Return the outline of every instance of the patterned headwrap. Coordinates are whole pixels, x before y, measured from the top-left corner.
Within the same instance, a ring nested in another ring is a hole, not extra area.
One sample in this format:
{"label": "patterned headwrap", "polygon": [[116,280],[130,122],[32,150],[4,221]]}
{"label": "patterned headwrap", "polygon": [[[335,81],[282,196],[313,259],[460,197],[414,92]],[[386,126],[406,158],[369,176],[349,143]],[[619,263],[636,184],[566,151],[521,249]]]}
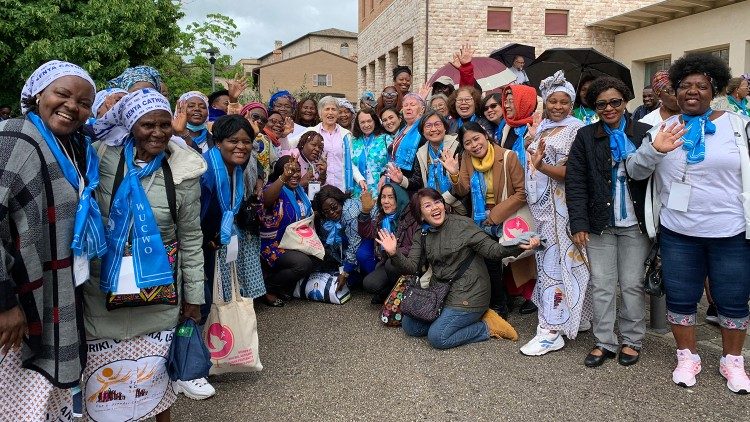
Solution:
{"label": "patterned headwrap", "polygon": [[556,92],[564,92],[570,97],[571,101],[575,101],[576,96],[575,89],[572,84],[565,79],[564,73],[561,69],[554,73],[554,75],[546,78],[541,82],[539,88],[542,97],[545,102],[549,96]]}
{"label": "patterned headwrap", "polygon": [[126,90],[118,88],[107,88],[96,93],[95,99],[93,103],[91,113],[95,118],[99,109],[105,102],[107,98],[111,95],[118,93],[122,93],[127,94],[128,92]]}
{"label": "patterned headwrap", "polygon": [[92,87],[95,93],[96,89],[95,83],[86,70],[72,63],[57,60],[53,60],[45,63],[39,67],[29,76],[24,85],[21,92],[21,110],[24,115],[28,110],[24,103],[27,100],[35,96],[41,92],[54,81],[62,77],[69,76],[77,76],[88,82]]}
{"label": "patterned headwrap", "polygon": [[[202,92],[198,91],[190,91],[181,95],[178,100],[175,106],[175,110],[181,102],[187,102],[191,98],[197,98],[201,100],[205,104],[207,111],[209,108],[209,103],[208,99]],[[188,122],[189,129],[196,131],[200,129],[203,129],[203,125],[208,121],[208,112],[206,118],[203,123],[200,127],[196,127],[189,123]]]}
{"label": "patterned headwrap", "polygon": [[373,92],[368,90],[364,91],[360,99],[371,107],[373,107],[374,108],[377,104],[377,100]]}
{"label": "patterned headwrap", "polygon": [[651,83],[652,89],[657,96],[661,93],[661,91],[670,86],[669,74],[668,71],[662,70],[655,73],[652,77]]}
{"label": "patterned headwrap", "polygon": [[119,76],[109,81],[110,87],[120,88],[126,90],[130,90],[131,87],[138,82],[147,82],[153,85],[156,90],[161,90],[162,80],[160,73],[155,68],[148,66],[137,66],[128,68]]}
{"label": "patterned headwrap", "polygon": [[125,96],[111,109],[95,122],[93,127],[96,134],[97,138],[105,142],[109,145],[120,145],[130,132],[132,128],[139,119],[149,112],[157,110],[164,110],[168,112],[172,115],[172,110],[168,100],[158,91],[148,88],[135,91]]}
{"label": "patterned headwrap", "polygon": [[339,108],[345,108],[351,112],[352,114],[356,114],[354,107],[351,102],[350,102],[345,98],[337,98],[336,100]]}
{"label": "patterned headwrap", "polygon": [[292,113],[297,107],[297,103],[295,98],[290,92],[285,90],[280,90],[282,91],[278,91],[272,95],[269,101],[269,105],[268,109],[273,111],[275,103],[278,99],[286,97],[290,100],[292,107]]}
{"label": "patterned headwrap", "polygon": [[256,109],[262,109],[266,115],[267,113],[268,115],[268,111],[266,108],[262,103],[258,102],[250,102],[243,107],[240,112],[240,115],[245,116],[246,113],[251,110]]}

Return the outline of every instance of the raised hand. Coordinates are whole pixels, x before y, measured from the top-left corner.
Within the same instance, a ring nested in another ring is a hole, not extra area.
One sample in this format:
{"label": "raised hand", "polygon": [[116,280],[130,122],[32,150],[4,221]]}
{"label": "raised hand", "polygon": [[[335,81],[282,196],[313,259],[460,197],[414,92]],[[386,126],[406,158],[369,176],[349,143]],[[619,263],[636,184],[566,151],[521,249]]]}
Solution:
{"label": "raised hand", "polygon": [[427,101],[427,100],[431,94],[432,90],[432,86],[425,82],[420,89],[418,94],[423,100]]}
{"label": "raised hand", "polygon": [[234,103],[238,101],[239,97],[242,93],[248,86],[246,77],[235,73],[235,78],[227,82],[230,102]]}
{"label": "raised hand", "polygon": [[459,172],[459,163],[456,157],[445,147],[441,153],[440,161],[443,166],[449,174],[453,175],[457,175]]}
{"label": "raised hand", "polygon": [[544,165],[543,159],[545,155],[545,149],[546,145],[544,137],[539,142],[534,150],[529,150],[530,155],[531,159],[531,163],[535,169],[540,170]]}
{"label": "raised hand", "polygon": [[397,184],[401,184],[403,180],[403,174],[400,168],[396,167],[393,163],[389,163],[387,170],[387,174],[390,179]]}
{"label": "raised hand", "polygon": [[186,132],[187,124],[187,118],[186,105],[184,101],[179,102],[174,116],[172,121],[172,125],[173,131],[176,135],[180,136]]}
{"label": "raised hand", "polygon": [[532,141],[536,136],[538,128],[542,120],[542,113],[534,113],[532,116],[533,120],[532,124],[527,126],[526,139]]}
{"label": "raised hand", "polygon": [[389,256],[394,256],[397,252],[397,239],[393,234],[383,228],[378,231],[378,237],[376,241],[383,249]]}
{"label": "raised hand", "polygon": [[461,65],[467,64],[471,62],[475,51],[468,43],[466,43],[460,47],[458,54],[458,58]]}
{"label": "raised hand", "polygon": [[284,164],[284,170],[281,179],[283,179],[282,182],[286,183],[290,178],[294,176],[295,173],[299,172],[300,167],[298,162],[295,160],[291,160]]}
{"label": "raised hand", "polygon": [[660,130],[652,143],[652,145],[657,152],[664,153],[670,152],[681,146],[685,142],[680,139],[686,132],[684,124],[673,123],[668,128],[663,123]]}
{"label": "raised hand", "polygon": [[294,131],[294,123],[291,117],[286,117],[284,123],[284,128],[282,133],[282,137],[286,137]]}
{"label": "raised hand", "polygon": [[365,189],[364,188],[360,198],[362,213],[369,214],[375,206],[375,201],[372,195],[369,190]]}
{"label": "raised hand", "polygon": [[256,136],[260,133],[260,128],[257,122],[249,116],[250,112],[247,112],[245,116],[242,116],[248,121],[254,132]]}
{"label": "raised hand", "polygon": [[363,192],[367,190],[367,184],[365,180],[360,180],[358,183],[359,186],[362,191]]}

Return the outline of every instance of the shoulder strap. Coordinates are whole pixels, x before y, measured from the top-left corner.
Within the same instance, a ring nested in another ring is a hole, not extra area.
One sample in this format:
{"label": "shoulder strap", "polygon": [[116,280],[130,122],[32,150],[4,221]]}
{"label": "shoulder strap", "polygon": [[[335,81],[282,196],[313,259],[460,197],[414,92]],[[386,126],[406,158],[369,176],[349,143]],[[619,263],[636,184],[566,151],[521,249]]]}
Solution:
{"label": "shoulder strap", "polygon": [[[508,156],[511,151],[507,149],[506,148],[503,157],[503,162],[504,182],[503,191],[501,199],[501,202],[506,200],[508,198],[507,191],[507,187],[509,180],[508,181],[507,162]],[[492,145],[489,146],[492,147]]]}
{"label": "shoulder strap", "polygon": [[426,272],[425,265],[427,260],[426,257],[426,240],[427,232],[423,230],[420,230],[420,247],[421,245],[420,257],[417,269],[417,273],[414,275],[420,276]]}
{"label": "shoulder strap", "polygon": [[[176,191],[172,174],[171,169],[168,163],[167,156],[162,161],[162,167],[165,184],[166,194],[171,216],[174,224],[177,225],[176,195]],[[110,210],[116,193],[124,178],[124,148],[121,153],[114,179],[111,196],[110,205]]]}

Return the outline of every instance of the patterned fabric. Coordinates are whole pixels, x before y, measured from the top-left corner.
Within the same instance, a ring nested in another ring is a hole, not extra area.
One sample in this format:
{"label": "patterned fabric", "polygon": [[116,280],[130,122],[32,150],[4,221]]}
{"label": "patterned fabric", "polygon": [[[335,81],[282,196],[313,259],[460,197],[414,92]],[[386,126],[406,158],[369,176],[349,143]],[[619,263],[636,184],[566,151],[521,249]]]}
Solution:
{"label": "patterned fabric", "polygon": [[261,225],[260,233],[261,243],[261,257],[266,260],[269,266],[273,267],[277,259],[285,253],[285,250],[278,247],[285,230],[288,225],[297,221],[295,207],[305,212],[307,207],[293,204],[287,199],[285,195],[280,194],[276,203],[272,209],[268,210],[263,206],[260,217]]}
{"label": "patterned fabric", "polygon": [[593,123],[599,122],[599,117],[593,110],[581,105],[573,110],[573,116],[580,120],[586,125]]}
{"label": "patterned fabric", "polygon": [[[537,281],[532,298],[533,302],[539,307],[538,317],[540,326],[545,329],[562,331],[564,335],[572,339],[576,337],[581,320],[591,320],[593,308],[587,289],[589,278],[585,252],[578,249],[572,242],[568,227],[569,219],[565,198],[565,185],[535,170],[529,164],[526,169],[526,186],[527,192],[533,187],[532,180],[536,185],[536,192],[529,192],[527,196],[531,212],[538,226],[537,231],[548,240],[545,250],[536,254],[538,272]],[[545,138],[546,145],[544,163],[548,165],[558,165],[565,162],[571,146],[579,128],[583,126],[582,122],[578,121],[564,128],[557,133]],[[530,149],[537,148],[541,136],[537,136],[536,140],[530,145]]]}
{"label": "patterned fabric", "polygon": [[59,422],[72,421],[72,398],[70,390],[55,387],[38,372],[22,368],[20,352],[12,350],[7,353],[0,365],[0,389],[3,393],[0,397],[0,412],[2,420],[13,421],[55,421]]}
{"label": "patterned fabric", "polygon": [[[259,237],[241,230],[239,241],[239,250],[238,259],[236,260],[237,270],[240,286],[240,296],[254,299],[262,296],[266,294],[266,288],[263,277],[260,260],[259,259],[261,242]],[[229,299],[227,292],[231,292],[231,284],[228,272],[222,272],[222,288],[225,293],[225,301]]]}
{"label": "patterned fabric", "polygon": [[[0,307],[4,311],[21,303],[28,325],[28,337],[20,350],[24,366],[45,375],[57,388],[69,388],[77,384],[81,367],[79,351],[80,339],[77,324],[81,309],[76,304],[72,266],[71,246],[78,193],[65,178],[48,146],[32,123],[24,119],[10,119],[0,123],[0,131],[23,132],[30,140],[6,136],[0,137],[0,167],[3,171],[0,181],[0,216],[0,237],[5,247],[0,248]],[[77,155],[82,153],[82,139],[75,139],[73,144],[78,148]]]}
{"label": "patterned fabric", "polygon": [[[365,137],[360,137],[352,140],[351,149],[352,159],[354,167],[358,169],[361,175],[365,180],[369,190],[374,199],[378,197],[378,184],[381,173],[388,163],[387,145],[391,142],[391,137],[386,133],[376,137],[367,143]],[[358,183],[355,183],[353,195],[356,199],[361,195],[362,191]]]}
{"label": "patterned fabric", "polygon": [[109,81],[110,87],[128,90],[134,85],[139,82],[146,82],[152,84],[155,89],[161,90],[162,80],[160,73],[153,67],[141,65],[125,69],[123,73],[117,77]]}
{"label": "patterned fabric", "polygon": [[167,358],[173,335],[173,330],[164,330],[120,341],[109,339],[94,339],[88,341],[88,360],[82,376],[84,412],[83,420],[115,422],[137,420],[144,420],[159,414],[173,405],[177,397],[173,390],[167,371]]}
{"label": "patterned fabric", "polygon": [[[358,231],[358,217],[362,206],[358,200],[350,198],[344,201],[341,219],[340,223],[344,230],[345,239],[341,242],[346,249],[342,253],[340,244],[330,248],[330,245],[326,245],[326,252],[337,256],[333,257],[338,261],[341,262],[341,255],[343,255],[343,261],[341,264],[347,272],[353,272],[359,267],[356,255],[362,239]],[[327,239],[330,233],[323,227],[319,237],[322,239]],[[331,249],[336,249],[336,253],[330,252]]]}

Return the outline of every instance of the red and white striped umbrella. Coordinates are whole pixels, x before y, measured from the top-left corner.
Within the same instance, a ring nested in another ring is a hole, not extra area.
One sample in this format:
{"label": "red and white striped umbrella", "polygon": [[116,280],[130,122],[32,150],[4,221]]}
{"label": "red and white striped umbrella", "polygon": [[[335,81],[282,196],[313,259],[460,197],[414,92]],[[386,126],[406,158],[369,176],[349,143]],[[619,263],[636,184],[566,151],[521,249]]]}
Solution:
{"label": "red and white striped umbrella", "polygon": [[[476,57],[471,60],[474,67],[474,75],[483,92],[491,91],[514,82],[516,77],[504,64],[497,60],[487,57]],[[460,79],[460,73],[452,64],[448,63],[436,71],[428,80],[428,84],[432,85],[436,80],[442,76],[446,76],[451,77],[457,87]]]}

